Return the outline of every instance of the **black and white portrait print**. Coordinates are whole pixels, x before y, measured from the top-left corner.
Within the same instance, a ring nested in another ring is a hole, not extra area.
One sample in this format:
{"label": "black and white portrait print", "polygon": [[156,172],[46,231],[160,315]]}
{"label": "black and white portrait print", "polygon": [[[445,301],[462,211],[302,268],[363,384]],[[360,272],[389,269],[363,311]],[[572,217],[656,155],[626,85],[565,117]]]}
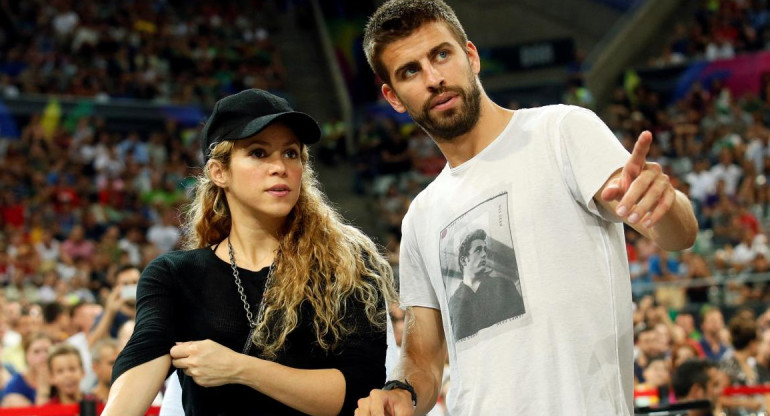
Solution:
{"label": "black and white portrait print", "polygon": [[439,248],[442,273],[447,295],[452,330],[456,341],[474,336],[480,331],[503,322],[523,316],[526,311],[519,280],[518,270],[509,221],[508,202],[508,193],[502,193],[475,206],[454,220],[441,231]]}

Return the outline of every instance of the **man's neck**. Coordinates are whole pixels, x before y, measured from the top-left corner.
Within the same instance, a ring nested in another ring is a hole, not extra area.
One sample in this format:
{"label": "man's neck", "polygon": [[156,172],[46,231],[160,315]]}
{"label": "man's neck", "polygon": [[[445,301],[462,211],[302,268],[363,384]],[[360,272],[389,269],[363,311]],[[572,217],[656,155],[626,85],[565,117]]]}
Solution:
{"label": "man's neck", "polygon": [[490,100],[488,96],[484,93],[481,99],[481,106],[479,119],[473,129],[467,133],[449,140],[438,138],[434,139],[450,166],[454,168],[471,159],[479,153],[496,139],[501,134],[508,124],[513,114],[513,110],[509,110],[499,106]]}
{"label": "man's neck", "polygon": [[709,333],[704,333],[703,336],[706,340],[711,346],[717,346],[721,345],[721,342],[718,335],[713,335]]}

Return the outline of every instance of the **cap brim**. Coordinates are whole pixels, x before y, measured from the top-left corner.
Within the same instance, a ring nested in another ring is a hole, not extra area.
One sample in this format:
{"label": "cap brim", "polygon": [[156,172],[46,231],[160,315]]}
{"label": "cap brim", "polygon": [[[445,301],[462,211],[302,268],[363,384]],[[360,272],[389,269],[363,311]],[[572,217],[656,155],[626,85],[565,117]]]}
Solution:
{"label": "cap brim", "polygon": [[321,129],[315,120],[310,116],[304,113],[294,111],[269,115],[257,118],[246,124],[239,134],[231,138],[226,138],[226,140],[238,140],[247,138],[256,135],[268,126],[275,122],[281,122],[293,130],[300,142],[307,145],[313,144],[319,141],[321,137]]}

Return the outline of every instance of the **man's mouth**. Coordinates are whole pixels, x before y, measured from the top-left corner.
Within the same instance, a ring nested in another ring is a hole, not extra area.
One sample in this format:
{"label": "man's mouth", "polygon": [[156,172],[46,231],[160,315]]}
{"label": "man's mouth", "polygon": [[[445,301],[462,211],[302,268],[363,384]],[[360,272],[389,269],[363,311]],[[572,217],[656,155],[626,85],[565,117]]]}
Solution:
{"label": "man's mouth", "polygon": [[458,94],[453,92],[446,92],[434,97],[431,101],[431,109],[437,109],[441,110],[451,106]]}

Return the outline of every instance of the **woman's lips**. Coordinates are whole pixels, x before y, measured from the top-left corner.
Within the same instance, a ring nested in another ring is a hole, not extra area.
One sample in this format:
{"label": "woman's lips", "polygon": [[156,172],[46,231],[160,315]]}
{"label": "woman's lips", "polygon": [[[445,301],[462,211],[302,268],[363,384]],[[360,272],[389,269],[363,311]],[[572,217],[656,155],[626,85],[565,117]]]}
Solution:
{"label": "woman's lips", "polygon": [[290,193],[290,189],[288,187],[282,186],[276,186],[268,189],[267,192],[275,196],[282,197],[287,195]]}

